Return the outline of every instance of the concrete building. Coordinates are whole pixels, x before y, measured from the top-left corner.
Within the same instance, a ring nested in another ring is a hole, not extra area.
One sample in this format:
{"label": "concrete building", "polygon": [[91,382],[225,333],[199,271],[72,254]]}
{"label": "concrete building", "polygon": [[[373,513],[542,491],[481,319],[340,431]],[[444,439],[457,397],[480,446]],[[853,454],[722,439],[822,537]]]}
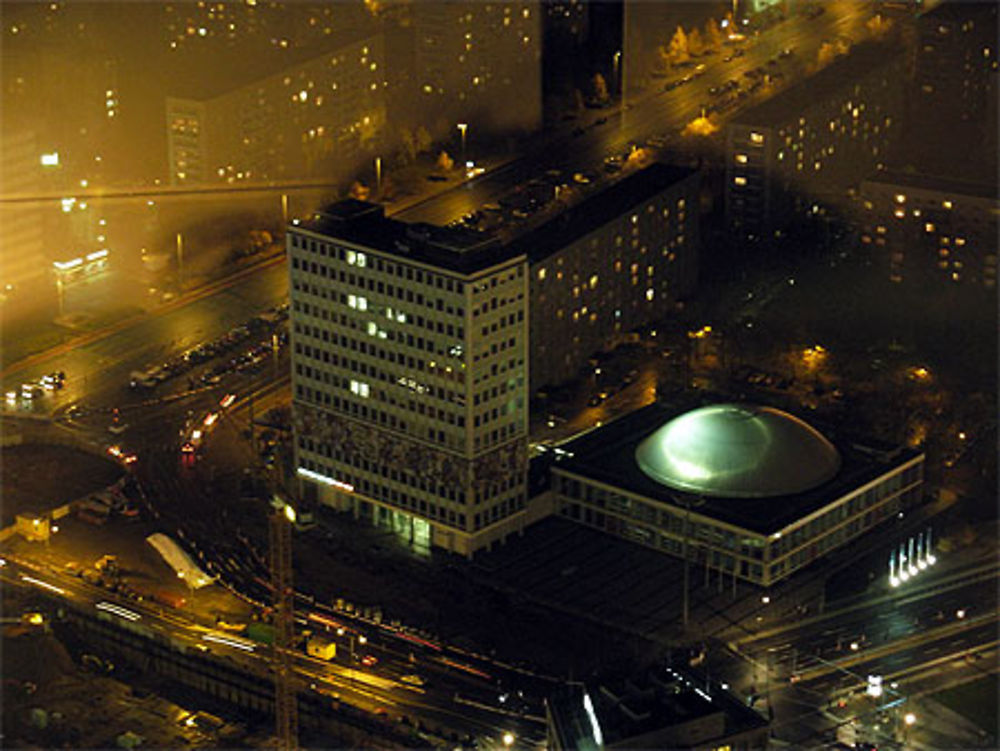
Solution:
{"label": "concrete building", "polygon": [[691,669],[669,666],[656,666],[643,675],[611,683],[602,683],[587,687],[577,684],[564,687],[546,700],[548,748],[554,751],[599,751],[603,749],[657,749],[713,751],[748,751],[767,748],[769,739],[768,721],[715,682]]}
{"label": "concrete building", "polygon": [[993,291],[997,283],[998,221],[1000,209],[996,183],[986,185],[909,173],[881,172],[862,184],[860,198],[863,206],[861,242],[869,246],[872,258],[882,266],[891,282],[912,283],[932,288],[944,285],[959,285]]}
{"label": "concrete building", "polygon": [[768,587],[915,504],[921,497],[924,455],[913,450],[835,435],[835,443],[798,418],[774,408],[728,404],[692,404],[653,403],[561,447],[551,471],[552,500],[560,514],[581,523],[688,560],[710,572]]}
{"label": "concrete building", "polygon": [[881,166],[895,137],[903,110],[904,59],[899,49],[869,42],[840,57],[819,72],[757,106],[736,115],[726,128],[726,211],[728,221],[737,232],[750,239],[761,239],[795,218],[845,203],[848,188],[857,187],[866,176]]}
{"label": "concrete building", "polygon": [[[997,58],[998,8],[995,2],[943,2],[917,18],[918,40],[915,71],[915,113],[943,115],[959,120],[970,121],[986,116],[989,91],[996,89]],[[996,112],[991,117],[996,123]]]}
{"label": "concrete building", "polygon": [[413,80],[419,93],[414,112],[431,122],[422,122],[436,138],[455,133],[457,124],[466,123],[470,139],[478,134],[533,130],[540,126],[542,113],[541,86],[542,9],[538,1],[471,3],[430,0],[410,4],[407,9],[414,36]]}
{"label": "concrete building", "polygon": [[170,183],[176,185],[218,182],[321,179],[331,183],[351,176],[374,155],[372,148],[386,124],[385,90],[387,85],[383,35],[370,29],[344,32],[340,41],[328,41],[331,50],[274,74],[251,80],[236,88],[168,98],[166,109]]}
{"label": "concrete building", "polygon": [[319,502],[396,530],[417,545],[440,547],[466,556],[522,528],[531,518],[526,505],[528,401],[527,261],[523,253],[471,231],[407,224],[386,218],[378,205],[349,200],[326,207],[310,220],[289,228],[293,408],[295,420],[295,460],[305,502]]}
{"label": "concrete building", "polygon": [[554,384],[575,377],[590,355],[619,342],[625,333],[667,317],[677,304],[693,292],[697,278],[699,239],[698,197],[701,173],[688,169],[655,164],[637,172],[575,206],[514,242],[529,258],[530,270],[531,392],[546,384]]}

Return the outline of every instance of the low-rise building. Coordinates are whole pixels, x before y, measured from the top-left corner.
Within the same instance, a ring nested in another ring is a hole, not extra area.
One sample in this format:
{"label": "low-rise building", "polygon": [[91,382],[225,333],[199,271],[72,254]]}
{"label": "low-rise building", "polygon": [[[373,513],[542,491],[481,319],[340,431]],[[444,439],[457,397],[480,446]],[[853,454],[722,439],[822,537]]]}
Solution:
{"label": "low-rise building", "polygon": [[637,677],[585,686],[578,684],[566,686],[546,700],[548,748],[558,751],[598,751],[602,749],[659,749],[713,751],[748,751],[767,748],[769,736],[768,721],[740,701],[720,684],[693,670],[674,666],[658,666]]}
{"label": "low-rise building", "polygon": [[656,402],[561,446],[551,470],[551,500],[559,513],[572,520],[674,555],[722,575],[764,586],[770,586],[918,503],[922,494],[924,455],[916,450],[836,434],[832,440],[798,418],[774,408],[743,404],[711,404],[702,406],[690,399],[671,404]]}

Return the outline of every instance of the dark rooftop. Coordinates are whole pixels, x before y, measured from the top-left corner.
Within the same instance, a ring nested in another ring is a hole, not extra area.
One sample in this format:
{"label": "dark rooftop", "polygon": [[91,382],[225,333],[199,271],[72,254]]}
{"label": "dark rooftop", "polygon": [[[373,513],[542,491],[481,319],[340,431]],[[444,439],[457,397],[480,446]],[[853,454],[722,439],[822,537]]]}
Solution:
{"label": "dark rooftop", "polygon": [[784,91],[769,99],[736,115],[733,119],[733,124],[768,126],[784,124],[788,119],[799,117],[810,110],[812,106],[828,97],[835,92],[853,87],[858,81],[878,68],[888,64],[901,56],[902,52],[900,48],[876,42],[866,42],[852,48],[848,54],[839,57],[820,71],[794,84]]}
{"label": "dark rooftop", "polygon": [[872,175],[865,182],[898,186],[905,186],[920,190],[938,191],[951,194],[972,196],[997,200],[997,189],[998,185],[996,179],[991,183],[975,182],[921,173],[883,171]]}
{"label": "dark rooftop", "polygon": [[671,404],[656,402],[633,412],[560,447],[573,456],[564,456],[553,467],[598,481],[680,508],[688,498],[693,505],[697,500],[699,513],[760,534],[771,534],[872,480],[890,469],[918,456],[920,452],[868,439],[861,440],[843,435],[839,436],[825,426],[814,426],[838,448],[842,461],[841,468],[833,479],[813,489],[798,494],[765,498],[715,498],[698,496],[671,489],[653,480],[641,470],[635,459],[635,450],[641,440],[670,420],[695,408],[724,399],[706,399],[702,396],[681,395]]}
{"label": "dark rooftop", "polygon": [[[620,744],[630,748],[629,740],[664,731],[659,737],[664,741],[675,740],[670,746],[680,745],[681,738],[685,738],[684,747],[704,747],[706,743],[716,742],[738,733],[767,726],[767,721],[756,712],[743,704],[718,683],[687,667],[661,665],[651,668],[642,675],[592,687],[590,692],[606,745]],[[716,722],[701,726],[700,731],[676,733],[670,731],[692,721],[712,716],[718,717]]]}
{"label": "dark rooftop", "polygon": [[421,223],[410,224],[386,217],[382,206],[354,199],[347,199],[322,207],[312,218],[297,225],[300,229],[393,255],[401,259],[422,263],[461,274],[471,274],[517,256],[519,251],[511,246],[504,246],[494,237],[471,230],[457,227],[442,227]]}
{"label": "dark rooftop", "polygon": [[528,255],[530,264],[542,261],[548,256],[627,213],[635,207],[675,184],[696,174],[697,170],[656,162],[621,180],[611,187],[587,198],[536,229],[516,238],[512,243]]}

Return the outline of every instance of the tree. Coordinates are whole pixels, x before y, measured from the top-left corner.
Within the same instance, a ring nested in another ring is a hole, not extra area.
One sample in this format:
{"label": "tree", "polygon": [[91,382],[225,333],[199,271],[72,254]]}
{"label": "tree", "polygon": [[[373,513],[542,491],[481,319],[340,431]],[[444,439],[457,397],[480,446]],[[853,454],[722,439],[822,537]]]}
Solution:
{"label": "tree", "polygon": [[592,82],[592,86],[594,94],[594,99],[598,102],[602,103],[607,101],[609,97],[606,81],[602,74],[598,73],[594,75]]}
{"label": "tree", "polygon": [[711,17],[705,22],[703,39],[707,48],[715,50],[720,49],[723,41],[722,33],[717,23]]}
{"label": "tree", "polygon": [[678,26],[670,42],[668,50],[671,63],[675,65],[689,61],[690,56],[687,37],[682,27]]}
{"label": "tree", "polygon": [[370,193],[370,189],[360,181],[354,181],[349,191],[349,197],[359,200],[364,201],[368,200]]}
{"label": "tree", "polygon": [[427,153],[431,150],[433,143],[431,136],[427,128],[423,126],[419,126],[416,131],[415,138],[417,152],[418,154]]}
{"label": "tree", "polygon": [[407,164],[411,162],[416,158],[417,152],[417,144],[411,131],[405,127],[400,129],[400,138],[402,149],[400,155],[402,164]]}
{"label": "tree", "polygon": [[454,166],[454,161],[447,152],[442,150],[439,154],[436,164],[437,168],[446,171],[452,170]]}
{"label": "tree", "polygon": [[706,48],[699,31],[697,28],[693,28],[687,38],[689,55],[696,56],[702,55],[705,52]]}

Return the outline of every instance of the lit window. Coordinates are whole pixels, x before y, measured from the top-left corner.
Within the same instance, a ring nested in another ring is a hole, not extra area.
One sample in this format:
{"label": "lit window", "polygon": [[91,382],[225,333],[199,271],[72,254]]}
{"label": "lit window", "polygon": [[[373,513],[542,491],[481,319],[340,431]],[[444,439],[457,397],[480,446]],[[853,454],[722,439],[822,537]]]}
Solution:
{"label": "lit window", "polygon": [[747,154],[735,154],[735,161],[740,164],[746,164],[748,160]]}
{"label": "lit window", "polygon": [[598,282],[598,275],[594,274],[596,275],[592,275],[589,281],[589,286],[590,284],[591,289],[595,288]]}
{"label": "lit window", "polygon": [[965,240],[966,239],[957,237],[956,239],[955,237],[955,244],[958,246],[964,246],[965,244]]}
{"label": "lit window", "polygon": [[763,134],[756,132],[750,132],[750,141],[754,144],[760,145],[764,143],[764,138]]}
{"label": "lit window", "polygon": [[896,209],[894,212],[894,216],[899,219],[901,219],[905,217],[905,211],[902,209]]}
{"label": "lit window", "polygon": [[928,233],[933,233],[935,230],[935,226],[933,223],[929,222],[925,224],[925,231]]}
{"label": "lit window", "polygon": [[538,280],[541,281],[545,279],[546,277],[546,270],[544,267],[540,268],[539,269],[537,275]]}
{"label": "lit window", "polygon": [[362,296],[348,295],[348,303],[349,307],[357,309],[357,310],[366,311],[368,307],[367,299]]}
{"label": "lit window", "polygon": [[651,301],[654,299],[655,293],[653,288],[648,288],[646,291],[646,297],[647,301]]}
{"label": "lit window", "polygon": [[741,186],[745,186],[747,184],[747,180],[745,176],[735,176],[733,181],[735,185]]}
{"label": "lit window", "polygon": [[946,200],[942,202],[943,209],[944,208],[950,210],[953,206],[952,202],[950,200]]}
{"label": "lit window", "polygon": [[363,398],[369,398],[370,392],[369,384],[352,379],[350,382],[350,388],[351,392]]}
{"label": "lit window", "polygon": [[378,326],[373,322],[369,322],[367,325],[367,331],[369,335],[376,336],[378,332]]}
{"label": "lit window", "polygon": [[896,203],[900,204],[904,204],[906,201],[906,196],[903,194],[897,194],[896,193],[895,198]]}

